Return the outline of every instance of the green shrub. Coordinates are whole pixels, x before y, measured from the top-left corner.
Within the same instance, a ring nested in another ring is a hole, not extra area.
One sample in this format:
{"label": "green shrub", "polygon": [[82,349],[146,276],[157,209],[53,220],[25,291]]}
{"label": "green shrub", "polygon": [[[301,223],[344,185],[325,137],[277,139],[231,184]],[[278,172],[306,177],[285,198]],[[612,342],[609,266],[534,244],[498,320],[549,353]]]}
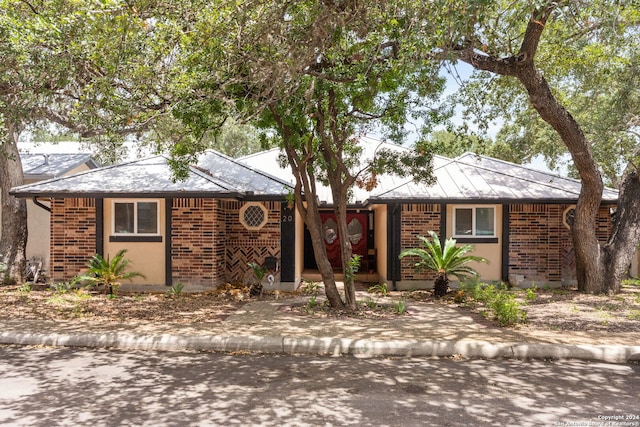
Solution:
{"label": "green shrub", "polygon": [[352,256],[345,271],[345,282],[351,282],[355,279],[355,275],[359,270],[362,256],[357,254]]}
{"label": "green shrub", "polygon": [[[632,278],[624,280],[622,282],[623,285],[636,286],[640,286],[640,277],[634,277],[636,278]],[[2,270],[0,266],[0,268],[0,273]]]}
{"label": "green shrub", "polygon": [[317,296],[319,291],[319,286],[320,286],[318,282],[310,281],[304,281],[304,283],[301,287],[300,289],[303,294],[308,295],[313,295]]}
{"label": "green shrub", "polygon": [[400,315],[404,314],[406,311],[406,301],[403,299],[399,299],[396,303],[392,305],[392,311],[397,314]]}
{"label": "green shrub", "polygon": [[309,300],[306,307],[307,309],[307,311],[313,309],[319,305],[319,303],[316,299],[316,295],[312,295]]}
{"label": "green shrub", "polygon": [[370,298],[365,301],[365,305],[370,309],[373,309],[377,307],[377,301],[374,300]]}
{"label": "green shrub", "polygon": [[632,310],[627,316],[628,319],[633,320],[640,320],[640,310]]}
{"label": "green shrub", "polygon": [[537,295],[536,290],[537,292],[537,287],[534,285],[530,286],[532,287],[526,289],[525,292],[525,300],[529,302],[535,301],[537,299]]}
{"label": "green shrub", "polygon": [[515,299],[515,295],[502,284],[488,284],[473,280],[472,281],[461,284],[462,290],[467,294],[469,298],[484,305],[492,314],[495,321],[502,326],[512,326],[516,324],[526,322],[526,313]]}
{"label": "green shrub", "polygon": [[526,323],[526,312],[520,308],[520,304],[515,300],[515,296],[513,294],[506,292],[497,292],[493,300],[490,304],[491,309],[493,310],[494,318],[501,326],[512,326],[519,323]]}
{"label": "green shrub", "polygon": [[405,257],[414,257],[419,259],[414,264],[415,268],[419,271],[423,270],[435,272],[436,276],[434,283],[434,295],[439,298],[445,295],[448,292],[449,276],[454,276],[459,280],[464,280],[470,277],[477,277],[478,273],[471,267],[466,264],[473,262],[488,262],[485,258],[465,254],[473,250],[473,246],[468,244],[457,246],[455,238],[448,239],[442,244],[437,234],[433,231],[429,231],[430,239],[424,236],[416,236],[423,244],[425,248],[412,248],[402,251],[399,256],[399,260]]}
{"label": "green shrub", "polygon": [[50,285],[51,290],[57,294],[63,294],[68,292],[73,288],[73,284],[68,282],[61,282],[57,283],[54,283]]}
{"label": "green shrub", "polygon": [[167,296],[172,297],[178,296],[182,294],[183,288],[183,283],[179,282],[175,284],[171,286],[171,287],[166,293]]}
{"label": "green shrub", "polygon": [[131,261],[124,258],[127,251],[126,249],[119,250],[115,257],[111,260],[109,256],[106,258],[99,254],[94,255],[89,262],[87,274],[79,276],[74,279],[79,282],[88,282],[88,286],[103,286],[106,293],[111,297],[116,294],[122,280],[129,280],[135,277],[144,277],[143,273],[135,272],[124,272]]}
{"label": "green shrub", "polygon": [[367,291],[369,293],[385,296],[389,293],[388,288],[386,283],[381,283],[376,285],[375,285],[368,288]]}

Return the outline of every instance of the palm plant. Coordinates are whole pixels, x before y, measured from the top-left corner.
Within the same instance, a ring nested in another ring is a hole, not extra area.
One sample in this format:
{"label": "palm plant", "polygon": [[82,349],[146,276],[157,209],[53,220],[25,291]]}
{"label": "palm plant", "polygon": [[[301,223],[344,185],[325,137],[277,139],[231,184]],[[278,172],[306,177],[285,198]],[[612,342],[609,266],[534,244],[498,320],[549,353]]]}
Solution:
{"label": "palm plant", "polygon": [[118,251],[115,257],[111,260],[109,256],[105,258],[99,254],[94,255],[91,259],[88,265],[88,269],[87,273],[76,278],[79,281],[89,282],[90,285],[103,285],[106,293],[110,295],[114,295],[123,280],[130,280],[135,277],[145,277],[142,273],[136,272],[124,272],[131,261],[123,257],[127,252],[126,248]]}
{"label": "palm plant", "polygon": [[249,294],[251,297],[255,297],[259,296],[262,292],[262,281],[267,272],[267,268],[264,267],[258,264],[250,261],[247,265],[252,269],[254,275],[254,279],[255,279],[251,285],[249,290]]}
{"label": "palm plant", "polygon": [[424,244],[426,248],[413,248],[403,251],[399,256],[400,259],[409,256],[419,257],[419,260],[413,265],[419,270],[428,270],[436,273],[436,278],[434,282],[434,296],[441,297],[445,295],[448,289],[449,279],[450,275],[455,277],[459,280],[463,280],[469,276],[477,276],[477,272],[467,264],[472,261],[481,262],[488,262],[485,258],[465,254],[473,250],[473,246],[468,244],[460,246],[456,246],[456,239],[445,239],[444,248],[441,244],[440,240],[435,232],[429,231],[431,240],[423,236],[417,236]]}

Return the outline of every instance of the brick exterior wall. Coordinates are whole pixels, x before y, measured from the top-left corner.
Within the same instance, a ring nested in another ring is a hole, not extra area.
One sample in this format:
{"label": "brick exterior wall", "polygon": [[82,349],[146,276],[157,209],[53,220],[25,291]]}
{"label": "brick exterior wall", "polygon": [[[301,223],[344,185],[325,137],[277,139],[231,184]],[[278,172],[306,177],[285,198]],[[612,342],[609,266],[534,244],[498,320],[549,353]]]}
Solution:
{"label": "brick exterior wall", "polygon": [[225,226],[226,247],[225,252],[225,272],[226,280],[230,282],[237,282],[245,280],[246,276],[252,274],[247,264],[251,261],[262,265],[266,257],[271,256],[276,257],[280,263],[281,228],[280,224],[281,202],[259,202],[268,209],[267,223],[259,230],[247,230],[240,221],[239,212],[245,202],[239,201],[223,201],[225,215],[220,227]]}
{"label": "brick exterior wall", "polygon": [[69,281],[80,272],[86,270],[90,258],[96,254],[96,210],[95,199],[77,198],[66,198],[64,199],[53,199],[51,203],[50,252],[50,276],[54,282]]}
{"label": "brick exterior wall", "polygon": [[[529,283],[533,282],[540,283],[555,282],[570,283],[575,280],[575,258],[569,229],[563,224],[563,217],[565,210],[574,205],[562,204],[519,204],[510,206],[509,215],[509,280],[514,284],[520,282]],[[596,233],[600,241],[604,242],[608,239],[612,226],[609,210],[610,206],[601,206],[596,225]]]}
{"label": "brick exterior wall", "polygon": [[172,280],[174,284],[180,282],[186,285],[194,285],[210,287],[218,285],[224,282],[224,248],[225,240],[224,229],[219,228],[219,219],[223,216],[219,201],[208,198],[175,198],[171,208],[172,213],[171,236]]}
{"label": "brick exterior wall", "polygon": [[[441,219],[440,204],[405,204],[402,206],[401,221],[401,251],[410,248],[421,247],[421,241],[416,237],[420,235],[428,237],[428,231],[433,231],[439,234],[440,230]],[[415,269],[414,265],[417,259],[413,257],[407,257],[402,259],[401,264],[401,276],[402,280],[424,280],[431,281],[436,277],[433,273],[426,271],[419,272]]]}
{"label": "brick exterior wall", "polygon": [[[171,208],[171,236],[172,282],[205,287],[212,287],[228,281],[243,280],[250,270],[246,264],[250,262],[263,263],[267,256],[275,256],[280,262],[280,202],[261,202],[268,210],[268,222],[259,230],[249,231],[239,221],[239,211],[245,202],[217,200],[209,198],[174,198]],[[96,252],[96,210],[95,199],[70,199],[53,199],[51,207],[51,276],[54,281],[68,281],[80,272],[85,270],[89,260]]]}
{"label": "brick exterior wall", "polygon": [[563,213],[567,205],[519,204],[509,206],[509,278],[511,282],[518,282],[522,280],[529,282],[533,281],[541,284],[547,282],[560,282],[562,278],[562,242],[567,242],[569,237],[568,229],[563,225]]}
{"label": "brick exterior wall", "polygon": [[[566,204],[515,204],[504,208],[509,209],[509,263],[508,272],[510,281],[514,284],[535,282],[539,284],[550,283],[565,283],[575,280],[575,259],[569,229],[562,223],[565,210],[574,205]],[[405,204],[402,209],[401,250],[419,246],[418,235],[426,236],[429,229],[439,234],[440,226],[440,204]],[[434,278],[434,274],[426,272],[417,272],[413,266],[416,258],[404,258],[401,262],[401,281],[431,282]],[[608,239],[612,226],[609,210],[612,206],[604,206],[600,209],[596,226],[597,237],[603,242]]]}
{"label": "brick exterior wall", "polygon": [[611,209],[615,210],[616,206],[614,203],[610,205],[605,205],[600,207],[599,214],[597,219],[596,230],[596,234],[600,242],[605,243],[608,239],[611,234],[613,225],[612,220],[611,213]]}

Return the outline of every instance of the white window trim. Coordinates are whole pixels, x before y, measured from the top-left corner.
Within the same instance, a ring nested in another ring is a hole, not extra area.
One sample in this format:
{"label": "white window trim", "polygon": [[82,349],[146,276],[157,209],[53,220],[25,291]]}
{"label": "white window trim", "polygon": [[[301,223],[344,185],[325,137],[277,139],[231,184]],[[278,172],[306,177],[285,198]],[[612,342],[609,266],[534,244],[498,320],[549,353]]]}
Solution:
{"label": "white window trim", "polygon": [[[267,208],[262,203],[258,202],[247,202],[239,209],[239,221],[247,230],[252,231],[256,231],[261,229],[267,224],[269,216],[269,212]],[[253,206],[257,206],[261,208],[264,214],[263,222],[258,226],[251,226],[246,223],[244,219],[244,214],[247,209]]]}
{"label": "white window trim", "polygon": [[[161,236],[160,212],[161,208],[160,199],[113,199],[111,206],[111,236]],[[139,202],[146,203],[155,202],[157,206],[157,233],[137,233],[138,221],[138,212],[137,205]],[[134,203],[134,233],[115,233],[115,203]]]}
{"label": "white window trim", "polygon": [[[452,208],[453,213],[452,228],[452,237],[457,238],[475,238],[479,239],[484,238],[497,238],[497,205],[453,205]],[[493,235],[476,235],[476,208],[493,208]],[[456,230],[456,217],[457,209],[472,209],[472,234],[468,235],[459,235],[455,234]]]}

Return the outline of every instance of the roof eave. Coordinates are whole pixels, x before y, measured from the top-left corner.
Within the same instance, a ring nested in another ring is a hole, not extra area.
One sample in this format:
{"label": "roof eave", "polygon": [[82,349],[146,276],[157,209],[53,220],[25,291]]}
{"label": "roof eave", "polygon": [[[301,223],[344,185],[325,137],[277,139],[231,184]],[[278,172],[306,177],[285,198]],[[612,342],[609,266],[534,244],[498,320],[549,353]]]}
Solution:
{"label": "roof eave", "polygon": [[[369,204],[414,203],[461,204],[549,204],[577,204],[578,198],[573,199],[563,198],[522,198],[518,199],[502,198],[423,198],[407,198],[375,197],[371,197],[365,203],[365,205]],[[601,203],[616,203],[618,199],[606,199],[602,198]]]}
{"label": "roof eave", "polygon": [[98,199],[103,198],[216,198],[241,199],[246,198],[246,195],[238,192],[208,192],[186,191],[176,191],[136,192],[62,192],[58,191],[46,192],[42,191],[38,192],[10,191],[10,195],[20,198],[45,197],[54,198],[94,198]]}

